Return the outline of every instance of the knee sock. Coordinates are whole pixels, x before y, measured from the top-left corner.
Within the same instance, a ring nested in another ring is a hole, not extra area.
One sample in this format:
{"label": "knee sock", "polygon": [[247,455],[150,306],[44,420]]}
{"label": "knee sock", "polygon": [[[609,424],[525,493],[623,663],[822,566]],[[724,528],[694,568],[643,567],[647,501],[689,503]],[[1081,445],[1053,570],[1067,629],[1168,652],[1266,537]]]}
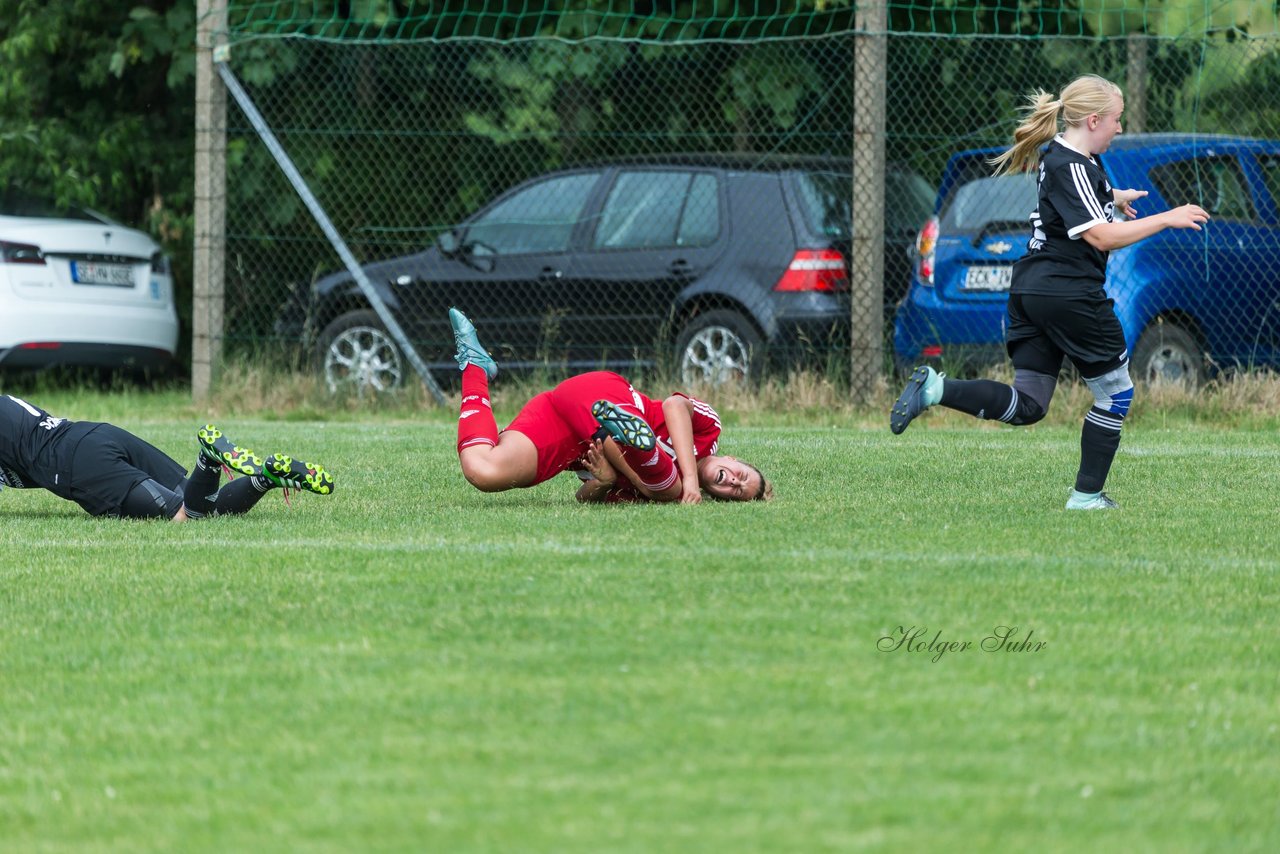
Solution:
{"label": "knee sock", "polygon": [[265,477],[258,475],[239,478],[224,485],[216,494],[212,508],[215,515],[233,515],[245,513],[252,509],[266,493],[274,487]]}
{"label": "knee sock", "polygon": [[219,464],[208,460],[203,455],[199,455],[195,466],[183,486],[183,502],[189,518],[196,519],[201,518],[213,511],[222,471]]}
{"label": "knee sock", "polygon": [[498,430],[489,399],[488,378],[483,369],[473,364],[468,364],[462,373],[461,408],[458,424],[457,450],[461,452],[466,447],[479,444],[496,446],[498,439]]}
{"label": "knee sock", "polygon": [[1078,492],[1093,494],[1102,490],[1120,442],[1121,432],[1124,416],[1109,412],[1095,406],[1090,409],[1086,416],[1081,435],[1081,459],[1075,487]]}
{"label": "knee sock", "polygon": [[1123,361],[1120,365],[1097,376],[1086,376],[1085,381],[1095,396],[1095,404],[1086,415],[1081,436],[1081,460],[1076,482],[1076,490],[1083,493],[1096,493],[1102,490],[1120,442],[1122,426],[1133,402],[1134,390],[1128,370],[1128,361]]}
{"label": "knee sock", "polygon": [[624,459],[646,487],[655,491],[661,491],[671,486],[676,480],[678,476],[673,460],[658,446],[647,452],[618,443],[618,446]]}
{"label": "knee sock", "polygon": [[1012,421],[1016,413],[1018,396],[1012,387],[992,380],[960,380],[946,379],[940,404],[985,420]]}
{"label": "knee sock", "polygon": [[245,477],[230,481],[219,490],[218,486],[221,474],[221,467],[201,456],[184,486],[183,501],[188,517],[197,519],[212,515],[233,515],[246,512],[256,505],[261,497],[274,486],[263,476]]}
{"label": "knee sock", "polygon": [[[998,420],[1017,426],[1034,424],[1045,416],[1045,405],[1026,390],[991,380],[960,380],[946,379],[940,404],[985,420]],[[1049,397],[1053,391],[1050,385]]]}

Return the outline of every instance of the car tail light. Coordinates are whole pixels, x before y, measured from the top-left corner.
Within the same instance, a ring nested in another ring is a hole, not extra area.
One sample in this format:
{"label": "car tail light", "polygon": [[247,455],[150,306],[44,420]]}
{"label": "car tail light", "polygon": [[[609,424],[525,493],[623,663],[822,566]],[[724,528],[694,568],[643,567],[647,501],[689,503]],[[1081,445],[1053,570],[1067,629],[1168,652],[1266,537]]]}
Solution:
{"label": "car tail light", "polygon": [[935,252],[939,231],[939,222],[937,217],[930,217],[923,226],[917,236],[916,244],[917,262],[917,274],[921,284],[928,286],[934,286],[934,274]]}
{"label": "car tail light", "polygon": [[943,353],[943,347],[940,345],[934,344],[936,345],[928,345],[922,348],[921,353],[921,357],[926,358],[940,358]]}
{"label": "car tail light", "polygon": [[23,350],[47,350],[58,349],[62,346],[60,342],[26,342],[18,345],[18,349]]}
{"label": "car tail light", "polygon": [[830,249],[820,250],[800,250],[796,252],[789,266],[774,287],[774,291],[796,292],[815,291],[826,292],[845,291],[849,288],[848,273],[844,256],[838,251]]}
{"label": "car tail light", "polygon": [[0,241],[0,262],[14,264],[45,265],[45,259],[39,246],[33,245]]}
{"label": "car tail light", "polygon": [[151,258],[151,272],[160,275],[171,275],[171,265],[169,257],[162,252],[155,252]]}

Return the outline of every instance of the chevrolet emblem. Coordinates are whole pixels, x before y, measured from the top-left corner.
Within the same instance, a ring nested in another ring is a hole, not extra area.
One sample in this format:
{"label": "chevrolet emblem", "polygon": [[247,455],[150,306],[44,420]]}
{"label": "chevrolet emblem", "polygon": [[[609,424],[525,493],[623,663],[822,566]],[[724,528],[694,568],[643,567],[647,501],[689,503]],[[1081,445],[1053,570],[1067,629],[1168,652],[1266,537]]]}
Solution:
{"label": "chevrolet emblem", "polygon": [[1004,241],[997,241],[987,244],[983,250],[993,254],[1001,255],[1013,249],[1013,245]]}

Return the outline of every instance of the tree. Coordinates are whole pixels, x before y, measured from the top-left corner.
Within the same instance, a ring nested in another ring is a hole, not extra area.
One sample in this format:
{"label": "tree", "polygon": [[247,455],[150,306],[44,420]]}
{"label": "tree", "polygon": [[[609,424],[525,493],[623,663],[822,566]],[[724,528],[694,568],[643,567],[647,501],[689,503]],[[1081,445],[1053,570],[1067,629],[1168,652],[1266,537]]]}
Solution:
{"label": "tree", "polygon": [[94,208],[154,234],[174,259],[180,309],[190,293],[189,252],[193,181],[192,174],[194,34],[194,0],[152,0],[134,7],[97,0],[66,0],[47,3],[36,0],[0,0],[0,55],[7,72],[0,80],[0,180],[6,186],[62,204]]}

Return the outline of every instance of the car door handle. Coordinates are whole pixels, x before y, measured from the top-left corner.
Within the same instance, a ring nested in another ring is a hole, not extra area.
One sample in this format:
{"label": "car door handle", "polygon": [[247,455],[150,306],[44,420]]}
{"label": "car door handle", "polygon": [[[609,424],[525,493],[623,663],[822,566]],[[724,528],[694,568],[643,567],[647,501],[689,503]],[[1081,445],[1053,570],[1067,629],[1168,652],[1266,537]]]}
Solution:
{"label": "car door handle", "polygon": [[561,279],[563,275],[562,271],[556,268],[548,267],[543,267],[539,275],[539,280],[543,282],[553,282]]}
{"label": "car door handle", "polygon": [[695,274],[693,269],[689,263],[683,259],[677,259],[669,265],[669,272],[673,277],[683,279],[693,278]]}

